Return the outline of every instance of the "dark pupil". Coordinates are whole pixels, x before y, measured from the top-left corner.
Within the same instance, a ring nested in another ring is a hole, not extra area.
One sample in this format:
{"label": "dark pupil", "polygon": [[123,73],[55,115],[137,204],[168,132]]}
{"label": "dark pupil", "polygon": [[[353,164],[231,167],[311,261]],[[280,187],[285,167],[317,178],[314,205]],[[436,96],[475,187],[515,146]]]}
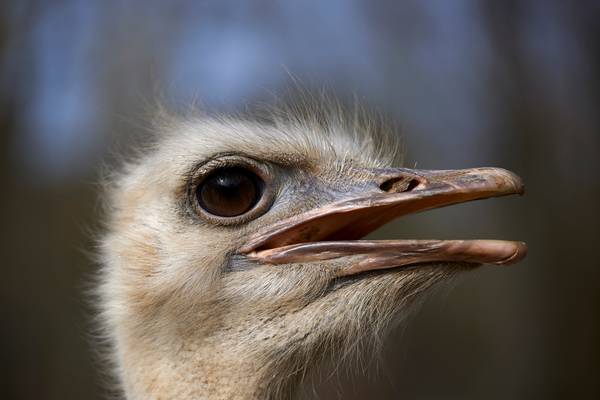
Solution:
{"label": "dark pupil", "polygon": [[200,205],[208,212],[215,215],[226,217],[231,217],[243,214],[250,210],[259,201],[259,178],[252,173],[241,168],[224,168],[212,172],[202,183],[197,191],[197,195]]}

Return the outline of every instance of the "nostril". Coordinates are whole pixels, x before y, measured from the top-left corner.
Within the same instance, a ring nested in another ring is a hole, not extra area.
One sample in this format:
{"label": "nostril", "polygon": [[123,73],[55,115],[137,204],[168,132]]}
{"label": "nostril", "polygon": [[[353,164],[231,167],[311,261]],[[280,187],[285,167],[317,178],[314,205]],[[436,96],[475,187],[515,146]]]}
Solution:
{"label": "nostril", "polygon": [[417,179],[413,178],[403,177],[396,177],[383,182],[380,186],[380,190],[390,193],[398,193],[411,191],[417,187],[420,183]]}

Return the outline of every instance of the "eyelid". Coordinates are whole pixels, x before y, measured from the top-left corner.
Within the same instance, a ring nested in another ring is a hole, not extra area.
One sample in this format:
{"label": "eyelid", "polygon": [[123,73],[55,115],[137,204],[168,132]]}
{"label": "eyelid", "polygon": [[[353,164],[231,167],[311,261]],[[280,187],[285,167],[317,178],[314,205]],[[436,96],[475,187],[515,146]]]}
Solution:
{"label": "eyelid", "polygon": [[194,173],[196,185],[211,172],[218,168],[233,167],[245,167],[255,173],[265,181],[270,180],[273,172],[270,165],[246,156],[235,154],[223,154],[207,160],[197,167]]}

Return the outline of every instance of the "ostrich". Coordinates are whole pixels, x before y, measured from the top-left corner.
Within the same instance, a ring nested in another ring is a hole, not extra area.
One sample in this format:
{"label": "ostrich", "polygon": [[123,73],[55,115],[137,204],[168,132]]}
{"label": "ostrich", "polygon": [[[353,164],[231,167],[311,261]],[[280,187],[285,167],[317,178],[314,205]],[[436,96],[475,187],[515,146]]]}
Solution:
{"label": "ostrich", "polygon": [[104,330],[110,345],[110,357],[125,397],[130,400],[165,399],[292,399],[303,376],[319,367],[325,359],[338,360],[373,348],[393,321],[402,319],[430,287],[482,264],[509,264],[522,259],[526,251],[525,243],[493,240],[359,240],[387,222],[404,215],[473,200],[523,193],[522,181],[511,172],[494,167],[457,170],[420,170],[398,167],[398,144],[381,119],[372,117],[360,107],[348,112],[335,104],[303,102],[256,118],[211,116],[163,119],[157,130],[161,133],[153,145],[125,167],[110,183],[106,234],[101,239],[102,271],[98,293]]}

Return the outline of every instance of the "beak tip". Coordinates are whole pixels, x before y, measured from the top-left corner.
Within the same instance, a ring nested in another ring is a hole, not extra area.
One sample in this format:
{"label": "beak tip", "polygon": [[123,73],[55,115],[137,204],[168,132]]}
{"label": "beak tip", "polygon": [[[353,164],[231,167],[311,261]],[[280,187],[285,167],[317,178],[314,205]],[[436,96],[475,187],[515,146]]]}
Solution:
{"label": "beak tip", "polygon": [[511,193],[517,194],[521,196],[525,194],[525,186],[522,178],[516,174],[511,171],[501,168],[493,168],[493,174],[500,178],[501,184],[509,189]]}
{"label": "beak tip", "polygon": [[512,242],[511,244],[514,248],[512,256],[502,261],[501,264],[506,265],[510,265],[518,263],[526,257],[528,250],[528,245],[524,242]]}
{"label": "beak tip", "polygon": [[525,193],[525,186],[522,179],[518,176],[514,174],[513,175],[515,179],[516,192],[518,195],[523,196]]}

